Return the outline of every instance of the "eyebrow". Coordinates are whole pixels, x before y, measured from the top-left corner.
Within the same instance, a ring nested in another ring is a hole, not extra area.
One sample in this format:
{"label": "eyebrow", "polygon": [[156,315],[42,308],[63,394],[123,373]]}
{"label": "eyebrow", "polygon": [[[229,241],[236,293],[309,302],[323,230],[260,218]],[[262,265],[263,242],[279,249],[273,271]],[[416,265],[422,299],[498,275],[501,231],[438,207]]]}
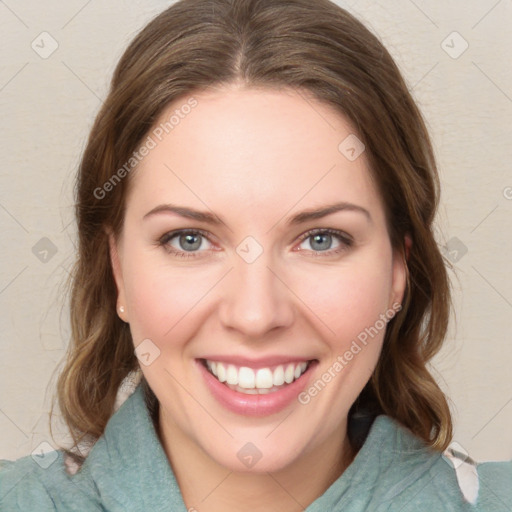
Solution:
{"label": "eyebrow", "polygon": [[[348,211],[362,213],[371,224],[372,220],[370,212],[361,206],[346,202],[339,202],[334,204],[328,205],[322,207],[305,210],[293,216],[287,221],[287,225],[297,225],[312,220],[316,220],[337,212],[344,211]],[[182,217],[213,225],[226,224],[216,215],[209,212],[196,210],[191,208],[169,204],[160,204],[144,215],[143,219],[146,219],[154,215],[164,213],[173,213]]]}

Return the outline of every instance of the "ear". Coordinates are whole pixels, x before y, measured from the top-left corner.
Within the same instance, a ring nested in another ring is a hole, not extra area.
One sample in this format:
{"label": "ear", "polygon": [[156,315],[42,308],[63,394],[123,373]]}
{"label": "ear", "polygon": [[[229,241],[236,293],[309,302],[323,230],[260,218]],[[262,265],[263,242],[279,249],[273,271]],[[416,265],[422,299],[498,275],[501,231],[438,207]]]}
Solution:
{"label": "ear", "polygon": [[412,245],[412,240],[409,234],[404,235],[404,245],[403,250],[394,250],[393,254],[392,287],[390,301],[391,301],[390,308],[394,303],[402,304],[408,279],[408,270],[407,263]]}
{"label": "ear", "polygon": [[406,261],[408,261],[409,260],[410,250],[412,246],[412,240],[409,234],[406,234],[404,238],[404,248]]}
{"label": "ear", "polygon": [[[105,229],[108,239],[110,259],[113,275],[115,281],[118,294],[116,309],[118,315],[123,321],[128,322],[128,314],[127,307],[121,263],[119,255],[118,244],[110,228]],[[125,311],[120,311],[121,306]]]}

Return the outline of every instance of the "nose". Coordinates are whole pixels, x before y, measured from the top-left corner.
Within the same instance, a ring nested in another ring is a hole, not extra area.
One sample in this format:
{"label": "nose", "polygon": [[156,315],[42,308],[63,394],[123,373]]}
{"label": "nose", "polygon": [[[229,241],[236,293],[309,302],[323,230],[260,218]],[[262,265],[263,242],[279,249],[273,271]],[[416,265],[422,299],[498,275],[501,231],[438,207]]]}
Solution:
{"label": "nose", "polygon": [[246,338],[258,339],[263,337],[271,331],[291,326],[294,318],[293,295],[284,280],[264,252],[256,261],[249,263],[236,255],[233,270],[226,276],[219,308],[220,321],[225,328],[235,330]]}

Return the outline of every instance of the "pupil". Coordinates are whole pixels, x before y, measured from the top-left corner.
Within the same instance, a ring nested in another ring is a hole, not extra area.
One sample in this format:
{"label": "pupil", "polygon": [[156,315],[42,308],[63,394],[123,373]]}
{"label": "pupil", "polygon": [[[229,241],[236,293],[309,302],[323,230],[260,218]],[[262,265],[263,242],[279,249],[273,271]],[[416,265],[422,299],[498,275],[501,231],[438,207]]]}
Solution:
{"label": "pupil", "polygon": [[[311,244],[314,249],[315,249],[314,244],[316,244],[319,240],[319,248],[317,245],[316,249],[321,250],[325,250],[329,249],[330,243],[331,235],[327,234],[316,234],[318,235],[313,235],[313,243]],[[322,243],[322,238],[324,241],[323,245]]]}
{"label": "pupil", "polygon": [[[180,237],[180,243],[183,247],[184,245],[185,250],[192,250],[197,249],[199,248],[201,243],[200,240],[198,242],[199,237],[198,235],[190,234],[185,234]],[[192,246],[188,245],[188,249],[186,244],[190,244],[191,242]],[[195,243],[194,245],[194,239],[197,239]]]}

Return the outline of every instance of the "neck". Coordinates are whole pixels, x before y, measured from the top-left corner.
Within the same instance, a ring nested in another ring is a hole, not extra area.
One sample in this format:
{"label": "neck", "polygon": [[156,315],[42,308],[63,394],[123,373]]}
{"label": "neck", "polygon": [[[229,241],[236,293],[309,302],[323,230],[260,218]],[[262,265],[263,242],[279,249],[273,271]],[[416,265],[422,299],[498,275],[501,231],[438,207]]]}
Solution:
{"label": "neck", "polygon": [[160,410],[159,417],[159,436],[181,491],[187,510],[206,512],[228,512],[244,510],[250,505],[250,510],[256,512],[274,510],[288,512],[304,509],[324,493],[352,462],[355,456],[347,437],[346,423],[322,444],[281,470],[273,472],[234,472],[214,461],[183,432],[164,421]]}

